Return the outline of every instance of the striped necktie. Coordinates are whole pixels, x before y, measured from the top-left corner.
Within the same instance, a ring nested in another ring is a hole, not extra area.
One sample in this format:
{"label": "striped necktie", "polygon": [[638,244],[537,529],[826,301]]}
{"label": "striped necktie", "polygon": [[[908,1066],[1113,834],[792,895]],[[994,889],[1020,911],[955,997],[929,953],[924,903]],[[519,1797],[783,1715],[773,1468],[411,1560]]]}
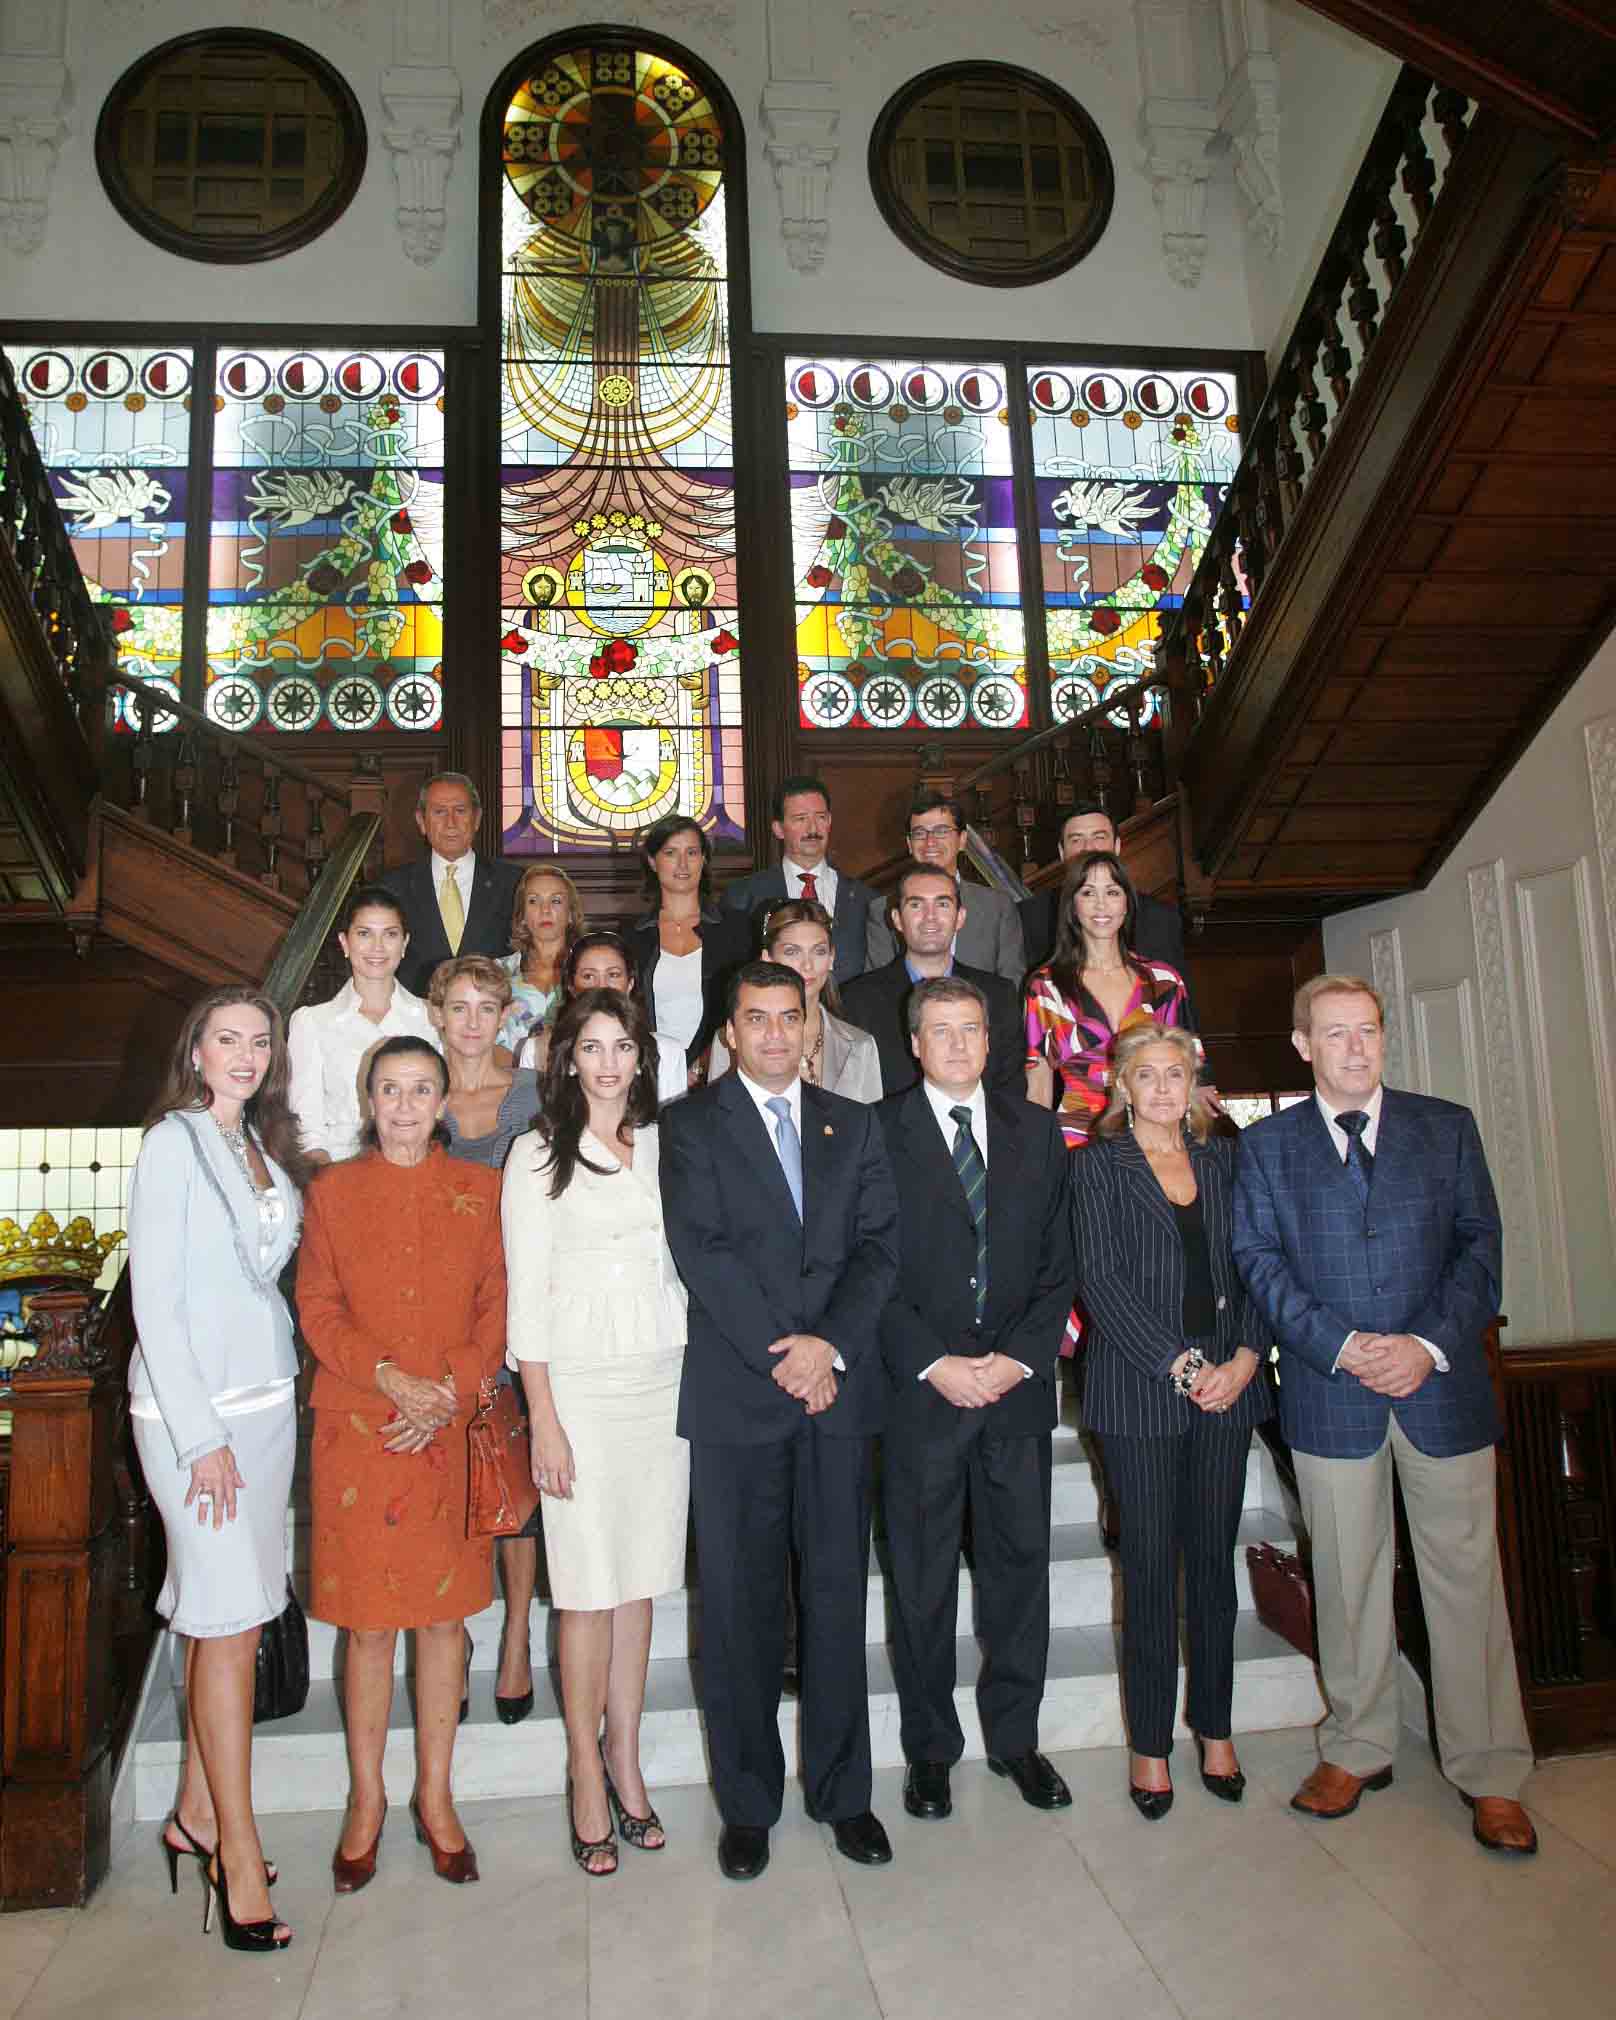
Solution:
{"label": "striped necktie", "polygon": [[1366,1111],[1347,1111],[1335,1116],[1336,1124],[1349,1139],[1346,1170],[1361,1200],[1366,1205],[1375,1159],[1363,1139],[1370,1119]]}
{"label": "striped necktie", "polygon": [[985,1313],[988,1279],[987,1209],[987,1177],[986,1168],[973,1134],[971,1110],[967,1105],[952,1106],[948,1111],[957,1126],[952,1152],[954,1168],[960,1180],[976,1235],[976,1321],[980,1325]]}

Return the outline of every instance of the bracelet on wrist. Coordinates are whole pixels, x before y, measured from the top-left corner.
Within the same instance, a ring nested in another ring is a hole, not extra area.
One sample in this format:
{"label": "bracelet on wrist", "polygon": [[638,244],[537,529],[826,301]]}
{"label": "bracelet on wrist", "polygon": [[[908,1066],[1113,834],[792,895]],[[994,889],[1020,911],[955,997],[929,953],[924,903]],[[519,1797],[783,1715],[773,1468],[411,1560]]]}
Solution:
{"label": "bracelet on wrist", "polygon": [[1205,1356],[1198,1348],[1189,1348],[1182,1367],[1169,1373],[1169,1381],[1180,1396],[1188,1398],[1196,1380],[1206,1365]]}

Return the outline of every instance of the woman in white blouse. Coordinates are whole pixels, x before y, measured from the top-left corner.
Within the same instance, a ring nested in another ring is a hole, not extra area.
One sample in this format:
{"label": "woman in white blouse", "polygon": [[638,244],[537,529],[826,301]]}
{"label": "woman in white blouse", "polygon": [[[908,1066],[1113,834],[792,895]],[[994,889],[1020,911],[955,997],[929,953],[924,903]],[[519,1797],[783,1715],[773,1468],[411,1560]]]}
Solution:
{"label": "woman in white blouse", "polygon": [[712,904],[710,838],[692,817],[671,813],[652,825],[641,838],[640,851],[645,873],[645,895],[656,907],[630,926],[624,936],[635,956],[639,995],[656,1030],[685,1045],[691,1085],[702,1077],[711,1040],[723,1020],[727,979],[730,970],[750,957],[751,937],[748,922],[737,913],[720,911]]}
{"label": "woman in white blouse", "polygon": [[132,1173],[128,1209],[129,1270],[138,1343],[129,1370],[130,1417],[142,1471],[166,1531],[167,1573],[157,1609],[186,1641],[187,1750],[179,1798],[161,1836],[173,1886],[182,1855],[202,1863],[230,1948],[263,1951],[285,1948],[292,1930],[272,1913],[268,1890],[277,1875],[265,1863],[252,1809],[251,1756],[254,1673],[260,1630],[287,1605],[286,1518],[296,1451],[295,1350],[292,1321],[276,1282],[298,1239],[303,1165],[287,1100],[286,1046],[279,1010],[254,990],[216,989],[195,1006],[180,1035]]}
{"label": "woman in white blouse", "polygon": [[534,1478],[540,1489],[568,1739],[569,1822],[574,1859],[590,1877],[615,1873],[619,1856],[612,1826],[636,1849],[660,1850],[666,1839],[645,1790],[638,1751],[655,1595],[678,1588],[684,1576],[689,1486],[688,1449],[675,1432],[685,1333],[685,1297],[664,1238],[658,1179],[653,1044],[642,1006],[621,991],[592,989],[569,1000],[552,1028],[540,1126],[513,1146],[505,1171],[503,1215],[508,1268],[508,1361],[520,1371],[529,1405]]}
{"label": "woman in white blouse", "polygon": [[435,1050],[443,1049],[424,1001],[407,991],[395,978],[410,939],[400,901],[388,890],[371,884],[354,890],[339,921],[338,941],[350,968],[350,980],[332,1000],[293,1011],[288,1034],[291,1074],[290,1104],[298,1123],[304,1156],[317,1166],[344,1160],[357,1153],[361,1131],[360,1084],[366,1057],[380,1039],[395,1036],[419,1037]]}

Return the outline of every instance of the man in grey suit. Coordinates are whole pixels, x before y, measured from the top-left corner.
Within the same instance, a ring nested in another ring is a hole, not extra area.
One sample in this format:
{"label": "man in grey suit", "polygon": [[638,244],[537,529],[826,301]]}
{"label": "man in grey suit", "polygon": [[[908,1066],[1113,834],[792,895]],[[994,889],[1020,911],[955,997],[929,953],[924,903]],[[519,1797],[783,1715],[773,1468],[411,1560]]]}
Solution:
{"label": "man in grey suit", "polygon": [[773,795],[771,831],[783,846],[780,865],[761,870],[726,887],[720,908],[750,917],[759,906],[806,898],[819,902],[832,917],[833,979],[838,986],[865,971],[867,913],[882,902],[874,888],[832,867],[827,858],[832,825],[831,797],[823,781],[811,775],[792,775],[783,780]]}
{"label": "man in grey suit", "polygon": [[1489,1850],[1534,1853],[1538,1840],[1518,1797],[1532,1764],[1496,1543],[1496,1443],[1501,1432],[1482,1339],[1499,1301],[1502,1228],[1479,1134],[1468,1109],[1381,1085],[1385,1017],[1378,992],[1356,976],[1323,974],[1296,992],[1293,1044],[1313,1069],[1316,1095],[1248,1128],[1238,1145],[1233,1242],[1236,1265],[1280,1348],[1280,1404],[1311,1542],[1321,1671],[1331,1713],[1320,1729],[1321,1762],[1297,1791],[1292,1807],[1321,1820],[1345,1817],[1368,1791],[1389,1785],[1400,1722],[1393,1610],[1393,1473],[1403,1487],[1430,1641],[1438,1743],[1443,1769],[1473,1813],[1473,1834]]}
{"label": "man in grey suit", "polygon": [[[1022,927],[1015,902],[999,890],[973,884],[962,891],[963,912],[954,952],[957,959],[969,967],[998,974],[1020,988],[1026,969]],[[959,880],[959,859],[964,849],[966,820],[960,803],[930,790],[917,796],[910,807],[907,841],[916,864],[944,871]],[[893,961],[900,949],[884,906],[872,904],[868,913],[867,965],[872,971]]]}

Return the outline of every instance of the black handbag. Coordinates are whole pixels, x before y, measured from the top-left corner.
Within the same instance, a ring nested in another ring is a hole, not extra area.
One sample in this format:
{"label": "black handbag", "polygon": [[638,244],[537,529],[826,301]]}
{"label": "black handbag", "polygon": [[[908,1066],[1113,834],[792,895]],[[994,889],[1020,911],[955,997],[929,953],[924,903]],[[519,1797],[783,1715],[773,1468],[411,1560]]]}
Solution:
{"label": "black handbag", "polygon": [[255,1724],[291,1717],[304,1709],[310,1688],[310,1664],[307,1625],[303,1610],[288,1582],[284,1611],[262,1627],[256,1661],[253,1716]]}

